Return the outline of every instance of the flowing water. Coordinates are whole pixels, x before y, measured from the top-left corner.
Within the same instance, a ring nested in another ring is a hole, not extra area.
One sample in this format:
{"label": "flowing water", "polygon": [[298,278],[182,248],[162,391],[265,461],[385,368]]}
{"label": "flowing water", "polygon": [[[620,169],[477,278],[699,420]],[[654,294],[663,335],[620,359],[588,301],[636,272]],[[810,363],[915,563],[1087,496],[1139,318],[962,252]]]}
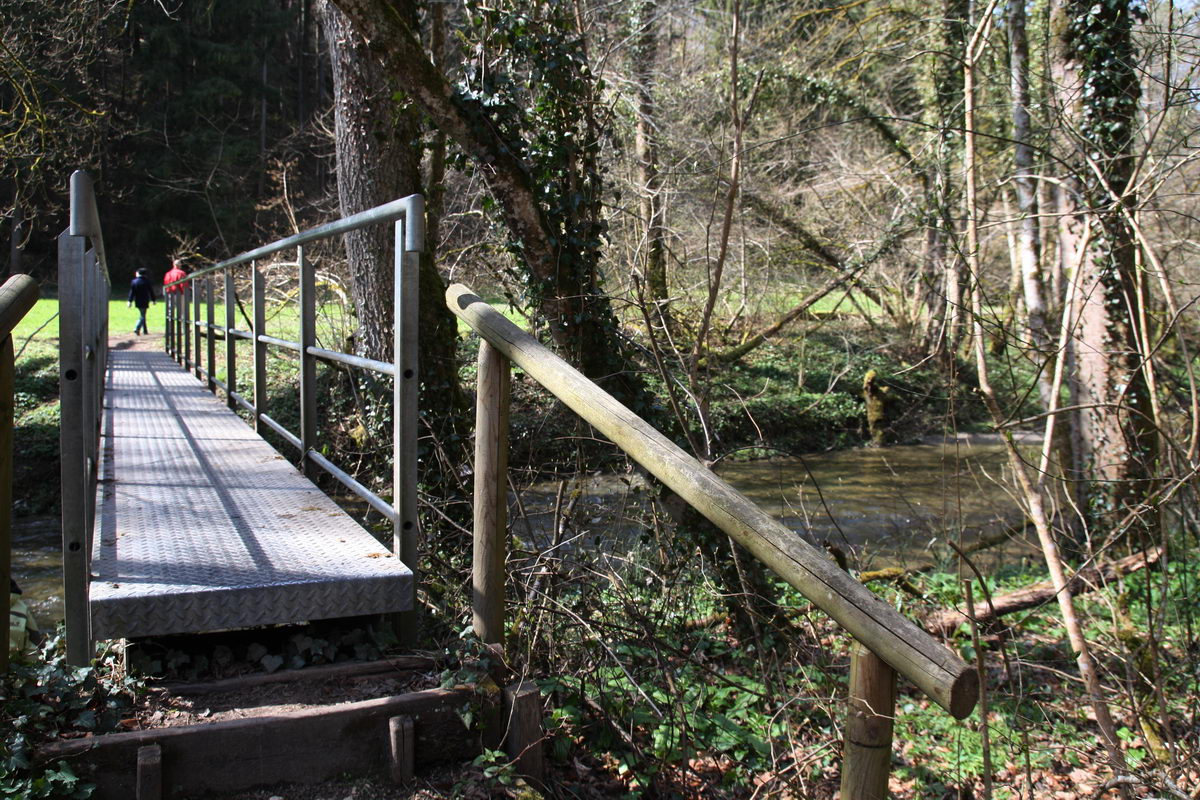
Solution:
{"label": "flowing water", "polygon": [[[969,542],[982,535],[998,532],[1023,521],[1003,446],[992,437],[963,437],[919,445],[855,449],[798,457],[722,463],[715,468],[724,479],[815,546],[827,544],[853,556],[860,566],[927,563],[946,558],[951,552],[946,542]],[[652,490],[635,476],[589,475],[581,483],[565,486],[560,500],[558,482],[538,483],[521,492],[521,509],[513,518],[514,531],[541,549],[553,544],[555,507],[567,507],[573,492],[578,492],[571,531],[560,534],[560,538],[593,547],[642,533]],[[1003,558],[1021,558],[1029,549],[1016,545],[996,551]],[[996,556],[979,556],[985,562]]]}
{"label": "flowing water", "polygon": [[[792,458],[723,463],[716,468],[722,477],[813,544],[832,544],[864,565],[929,563],[950,554],[945,541],[957,541],[961,529],[965,540],[1010,526],[1021,521],[1003,448],[993,440],[964,437],[936,443],[875,449],[856,449]],[[594,474],[565,484],[555,481],[536,483],[512,498],[510,516],[515,534],[538,548],[553,546],[555,507],[572,510],[570,527],[560,534],[564,546],[613,547],[616,542],[631,541],[644,532],[653,490],[637,475]],[[17,520],[14,526],[13,572],[39,624],[45,629],[62,617],[61,540],[57,518]],[[1030,551],[1018,544],[981,556],[979,560],[1022,558]]]}

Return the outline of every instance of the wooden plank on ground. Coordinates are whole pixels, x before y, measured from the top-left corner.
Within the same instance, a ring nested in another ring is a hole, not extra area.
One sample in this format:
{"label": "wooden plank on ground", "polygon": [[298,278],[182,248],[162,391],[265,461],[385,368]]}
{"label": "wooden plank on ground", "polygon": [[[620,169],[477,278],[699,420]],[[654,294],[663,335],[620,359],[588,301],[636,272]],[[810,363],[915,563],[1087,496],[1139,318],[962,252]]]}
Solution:
{"label": "wooden plank on ground", "polygon": [[[448,690],[438,689],[265,717],[232,720],[200,725],[112,734],[53,743],[37,751],[39,764],[64,759],[85,779],[96,784],[95,800],[127,800],[138,795],[138,751],[153,744],[161,748],[162,789],[165,797],[195,796],[210,792],[230,792],[279,783],[315,783],[344,774],[388,776],[390,760],[389,720],[400,715],[413,718],[413,752],[417,764],[469,759],[479,752],[478,735],[466,730],[457,712],[467,703],[479,701],[470,686]],[[497,710],[492,708],[492,724],[496,724]]]}

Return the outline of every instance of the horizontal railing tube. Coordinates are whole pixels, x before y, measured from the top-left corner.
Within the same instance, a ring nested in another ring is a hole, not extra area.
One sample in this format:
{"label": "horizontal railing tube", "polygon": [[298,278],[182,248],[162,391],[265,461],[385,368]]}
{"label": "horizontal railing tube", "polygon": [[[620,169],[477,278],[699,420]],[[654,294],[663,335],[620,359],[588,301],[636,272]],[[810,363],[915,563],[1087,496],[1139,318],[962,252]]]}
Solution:
{"label": "horizontal railing tube", "polygon": [[371,370],[389,376],[394,376],[395,372],[394,364],[358,356],[332,351],[311,345],[306,351],[311,355],[326,361],[340,363],[350,366]]}
{"label": "horizontal railing tube", "polygon": [[230,397],[239,405],[251,414],[257,414],[257,410],[253,403],[248,400],[241,394],[237,392],[231,392]]}
{"label": "horizontal railing tube", "polygon": [[331,475],[390,521],[395,521],[397,513],[393,507],[380,497],[368,489],[343,470],[338,467],[318,452],[314,450],[309,450],[307,457]]}
{"label": "horizontal railing tube", "polygon": [[193,273],[183,280],[193,279],[232,266],[256,260],[272,254],[317,240],[374,225],[404,219],[406,223],[405,249],[409,251],[422,251],[424,247],[424,201],[420,195],[411,195],[341,219],[325,224],[246,252]]}
{"label": "horizontal railing tube", "polygon": [[976,670],[841,569],[828,558],[697,461],[641,418],[474,294],[469,288],[455,283],[446,292],[448,307],[492,346],[532,377],[712,522],[808,598],[856,638],[954,716],[964,719],[975,706],[979,692]]}
{"label": "horizontal railing tube", "polygon": [[301,349],[300,343],[281,339],[263,334],[257,337],[260,342],[292,350],[299,353]]}
{"label": "horizontal railing tube", "polygon": [[302,449],[301,439],[291,432],[285,427],[264,413],[260,413],[257,418],[290,443],[297,449]]}

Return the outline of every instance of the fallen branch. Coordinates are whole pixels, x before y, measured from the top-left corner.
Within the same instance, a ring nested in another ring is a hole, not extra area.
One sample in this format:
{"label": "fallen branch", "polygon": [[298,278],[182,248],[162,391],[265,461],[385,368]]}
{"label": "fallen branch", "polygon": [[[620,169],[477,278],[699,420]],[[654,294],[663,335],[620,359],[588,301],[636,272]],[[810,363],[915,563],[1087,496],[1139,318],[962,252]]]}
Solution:
{"label": "fallen branch", "polygon": [[[1162,556],[1161,548],[1137,554],[1096,567],[1088,567],[1075,574],[1067,583],[1067,590],[1074,596],[1091,590],[1100,585],[1157,563]],[[1043,581],[1020,590],[996,597],[986,609],[977,609],[977,623],[982,626],[995,621],[998,617],[1015,612],[1035,608],[1054,600],[1056,595],[1051,581]],[[970,622],[967,615],[956,609],[946,609],[933,614],[925,620],[924,626],[930,633],[947,635],[953,632],[959,625]]]}

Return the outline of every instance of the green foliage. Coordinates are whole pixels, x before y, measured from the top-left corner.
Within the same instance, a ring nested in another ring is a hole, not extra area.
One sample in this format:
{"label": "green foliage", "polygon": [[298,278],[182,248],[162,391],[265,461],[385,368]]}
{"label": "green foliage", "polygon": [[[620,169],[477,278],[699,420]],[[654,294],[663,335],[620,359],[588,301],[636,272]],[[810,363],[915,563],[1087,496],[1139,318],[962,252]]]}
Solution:
{"label": "green foliage", "polygon": [[96,667],[72,667],[66,663],[64,634],[61,627],[30,660],[16,660],[4,676],[0,698],[0,729],[4,732],[0,745],[0,795],[9,798],[87,798],[93,787],[79,779],[66,762],[38,765],[32,759],[35,746],[66,732],[102,733],[114,730],[131,707],[134,696],[142,688],[139,681],[119,674],[117,656],[107,649],[98,649]]}

